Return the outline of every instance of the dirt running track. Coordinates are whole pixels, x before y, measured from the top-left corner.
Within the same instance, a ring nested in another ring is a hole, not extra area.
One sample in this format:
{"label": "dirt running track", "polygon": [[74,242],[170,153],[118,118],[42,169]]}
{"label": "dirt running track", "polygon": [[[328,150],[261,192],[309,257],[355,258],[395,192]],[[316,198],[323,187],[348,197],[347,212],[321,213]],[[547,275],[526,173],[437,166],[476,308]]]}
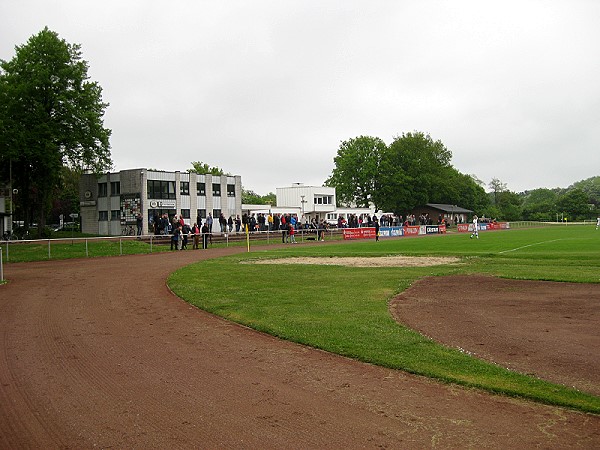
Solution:
{"label": "dirt running track", "polygon": [[163,254],[5,265],[5,275],[11,283],[0,287],[0,448],[304,448],[600,448],[600,417],[436,383],[423,378],[365,364],[279,340],[227,322],[187,305],[168,291],[164,281],[170,272],[197,259],[240,251],[214,249]]}

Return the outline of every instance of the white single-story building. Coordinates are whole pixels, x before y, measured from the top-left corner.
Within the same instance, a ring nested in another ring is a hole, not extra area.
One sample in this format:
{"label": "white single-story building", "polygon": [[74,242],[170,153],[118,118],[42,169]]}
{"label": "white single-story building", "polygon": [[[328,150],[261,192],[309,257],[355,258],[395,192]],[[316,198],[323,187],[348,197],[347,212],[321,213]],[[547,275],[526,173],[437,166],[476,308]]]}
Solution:
{"label": "white single-story building", "polygon": [[242,210],[249,215],[254,214],[295,214],[301,223],[319,222],[323,220],[333,225],[337,224],[338,218],[348,219],[352,215],[362,218],[366,216],[375,214],[374,208],[336,207],[336,192],[334,187],[320,186],[306,186],[300,182],[288,187],[276,188],[276,200],[277,206],[265,205],[243,205]]}

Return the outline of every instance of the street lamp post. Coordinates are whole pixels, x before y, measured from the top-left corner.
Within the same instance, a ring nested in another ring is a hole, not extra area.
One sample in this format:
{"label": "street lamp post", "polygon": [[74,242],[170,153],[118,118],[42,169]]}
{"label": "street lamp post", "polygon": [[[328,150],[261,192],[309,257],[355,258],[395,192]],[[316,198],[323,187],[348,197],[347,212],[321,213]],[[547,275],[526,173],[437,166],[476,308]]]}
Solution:
{"label": "street lamp post", "polygon": [[9,162],[9,178],[10,188],[9,186],[10,194],[10,208],[9,225],[8,227],[9,235],[12,235],[13,225],[12,226],[13,220],[13,195],[12,174],[12,159],[10,159]]}
{"label": "street lamp post", "polygon": [[302,216],[302,220],[304,220],[306,222],[304,215],[305,214],[304,205],[306,203],[305,199],[305,195],[301,195],[301,204]]}

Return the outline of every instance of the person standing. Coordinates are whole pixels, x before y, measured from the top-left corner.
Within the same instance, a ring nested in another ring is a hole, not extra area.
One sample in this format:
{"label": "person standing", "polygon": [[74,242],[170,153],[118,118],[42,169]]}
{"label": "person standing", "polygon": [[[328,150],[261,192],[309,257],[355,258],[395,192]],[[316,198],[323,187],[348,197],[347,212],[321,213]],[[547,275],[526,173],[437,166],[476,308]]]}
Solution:
{"label": "person standing", "polygon": [[176,226],[171,237],[171,250],[179,250],[180,241],[181,235],[181,231],[179,227],[180,226]]}
{"label": "person standing", "polygon": [[197,223],[194,223],[194,224],[192,228],[193,240],[193,249],[197,249],[199,248],[200,236],[200,227],[198,227]]}
{"label": "person standing", "polygon": [[598,216],[596,225],[596,229],[597,231],[600,227],[600,217],[599,218]]}
{"label": "person standing", "polygon": [[205,222],[201,229],[202,233],[202,248],[204,249],[208,249],[210,230],[207,222]]}
{"label": "person standing", "polygon": [[373,220],[375,229],[375,234],[376,242],[380,241],[379,240],[379,236],[380,228],[379,221],[378,221],[376,216],[375,215]]}
{"label": "person standing", "polygon": [[472,223],[473,221],[473,231],[470,237],[471,239],[475,236],[477,239],[479,238],[478,233],[478,217],[479,216],[475,215],[473,217]]}
{"label": "person standing", "polygon": [[141,214],[138,214],[136,218],[137,231],[137,235],[140,236],[142,235],[143,223],[143,219]]}
{"label": "person standing", "polygon": [[208,227],[209,233],[212,233],[213,220],[212,213],[209,213],[207,219],[206,218],[206,223]]}

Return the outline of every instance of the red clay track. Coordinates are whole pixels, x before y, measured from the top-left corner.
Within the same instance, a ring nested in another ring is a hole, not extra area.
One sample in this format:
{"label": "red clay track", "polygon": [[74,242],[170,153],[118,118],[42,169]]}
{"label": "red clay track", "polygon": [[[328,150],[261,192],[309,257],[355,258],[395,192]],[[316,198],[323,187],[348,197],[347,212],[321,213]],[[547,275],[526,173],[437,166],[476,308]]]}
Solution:
{"label": "red clay track", "polygon": [[391,370],[372,366],[280,340],[227,322],[188,305],[169,292],[164,282],[170,272],[195,260],[240,251],[211,249],[163,254],[5,265],[5,275],[11,283],[0,287],[0,448],[304,448],[532,448],[600,448],[600,417],[443,384]]}

